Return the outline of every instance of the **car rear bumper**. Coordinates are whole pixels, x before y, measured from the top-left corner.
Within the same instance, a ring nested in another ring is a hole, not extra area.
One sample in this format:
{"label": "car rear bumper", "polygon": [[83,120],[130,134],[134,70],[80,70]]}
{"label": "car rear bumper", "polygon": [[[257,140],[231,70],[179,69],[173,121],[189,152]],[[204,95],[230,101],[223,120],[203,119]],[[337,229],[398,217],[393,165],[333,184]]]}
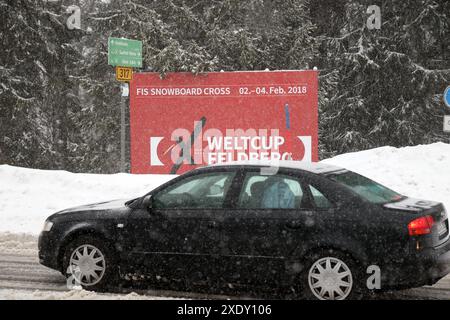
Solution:
{"label": "car rear bumper", "polygon": [[445,276],[450,273],[450,238],[444,245],[442,249],[445,249],[439,251],[439,255],[437,256],[435,264],[430,268],[429,275],[432,279],[439,279]]}
{"label": "car rear bumper", "polygon": [[398,289],[418,287],[426,285],[432,285],[450,273],[450,238],[445,243],[435,248],[431,248],[415,253],[410,256],[403,259],[402,263],[387,266],[384,273],[382,272],[382,289]]}

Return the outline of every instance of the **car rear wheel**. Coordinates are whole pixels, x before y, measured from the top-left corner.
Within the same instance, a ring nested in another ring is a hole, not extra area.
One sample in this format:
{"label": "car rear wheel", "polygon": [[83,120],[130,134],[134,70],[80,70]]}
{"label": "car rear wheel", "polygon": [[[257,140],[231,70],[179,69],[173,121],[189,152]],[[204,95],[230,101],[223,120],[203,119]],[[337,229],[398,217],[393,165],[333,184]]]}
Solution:
{"label": "car rear wheel", "polygon": [[99,239],[89,236],[82,236],[69,244],[65,252],[63,263],[64,269],[66,272],[67,283],[69,287],[81,286],[84,290],[103,291],[107,288],[115,284],[118,278],[118,272],[115,263],[114,252],[109,246]]}
{"label": "car rear wheel", "polygon": [[353,259],[347,254],[332,250],[325,250],[319,253],[313,254],[308,260],[307,267],[302,278],[303,293],[307,299],[332,300],[356,299],[360,297],[359,283],[360,277]]}

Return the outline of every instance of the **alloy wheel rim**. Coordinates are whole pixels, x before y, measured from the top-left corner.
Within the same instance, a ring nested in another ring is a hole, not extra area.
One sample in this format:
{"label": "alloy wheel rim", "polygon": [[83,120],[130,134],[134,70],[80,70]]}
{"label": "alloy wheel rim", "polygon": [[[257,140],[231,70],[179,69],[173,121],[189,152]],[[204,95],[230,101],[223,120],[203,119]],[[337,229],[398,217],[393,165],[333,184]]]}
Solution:
{"label": "alloy wheel rim", "polygon": [[340,259],[332,257],[325,257],[316,261],[311,267],[308,274],[308,281],[310,289],[317,298],[321,300],[343,300],[349,296],[353,286],[353,277],[350,268]]}
{"label": "alloy wheel rim", "polygon": [[106,268],[106,263],[105,258],[103,254],[99,249],[92,245],[85,244],[80,246],[73,251],[70,259],[69,266],[69,272],[75,279],[79,284],[86,286],[91,286],[96,284],[101,281],[104,275]]}

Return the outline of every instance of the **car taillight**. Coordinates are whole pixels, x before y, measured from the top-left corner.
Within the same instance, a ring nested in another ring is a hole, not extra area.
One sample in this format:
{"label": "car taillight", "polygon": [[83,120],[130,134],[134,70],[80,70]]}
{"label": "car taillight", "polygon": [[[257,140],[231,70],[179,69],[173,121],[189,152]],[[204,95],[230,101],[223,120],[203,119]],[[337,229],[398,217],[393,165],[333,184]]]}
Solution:
{"label": "car taillight", "polygon": [[423,217],[416,219],[412,221],[408,224],[409,235],[411,236],[422,235],[430,234],[432,228],[434,224],[434,220],[432,216],[428,215]]}

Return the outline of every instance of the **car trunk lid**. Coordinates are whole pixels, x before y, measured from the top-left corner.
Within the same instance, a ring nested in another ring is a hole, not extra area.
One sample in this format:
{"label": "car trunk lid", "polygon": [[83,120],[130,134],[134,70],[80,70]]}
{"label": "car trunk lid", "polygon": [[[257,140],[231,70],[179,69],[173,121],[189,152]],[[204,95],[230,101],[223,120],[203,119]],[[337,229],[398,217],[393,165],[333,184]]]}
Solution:
{"label": "car trunk lid", "polygon": [[429,239],[430,246],[434,247],[438,246],[445,242],[449,237],[449,223],[446,211],[442,203],[411,198],[404,198],[399,201],[383,204],[384,208],[392,210],[408,212],[413,215],[410,220],[412,221],[421,217],[431,216],[434,222],[430,233],[425,236]]}

